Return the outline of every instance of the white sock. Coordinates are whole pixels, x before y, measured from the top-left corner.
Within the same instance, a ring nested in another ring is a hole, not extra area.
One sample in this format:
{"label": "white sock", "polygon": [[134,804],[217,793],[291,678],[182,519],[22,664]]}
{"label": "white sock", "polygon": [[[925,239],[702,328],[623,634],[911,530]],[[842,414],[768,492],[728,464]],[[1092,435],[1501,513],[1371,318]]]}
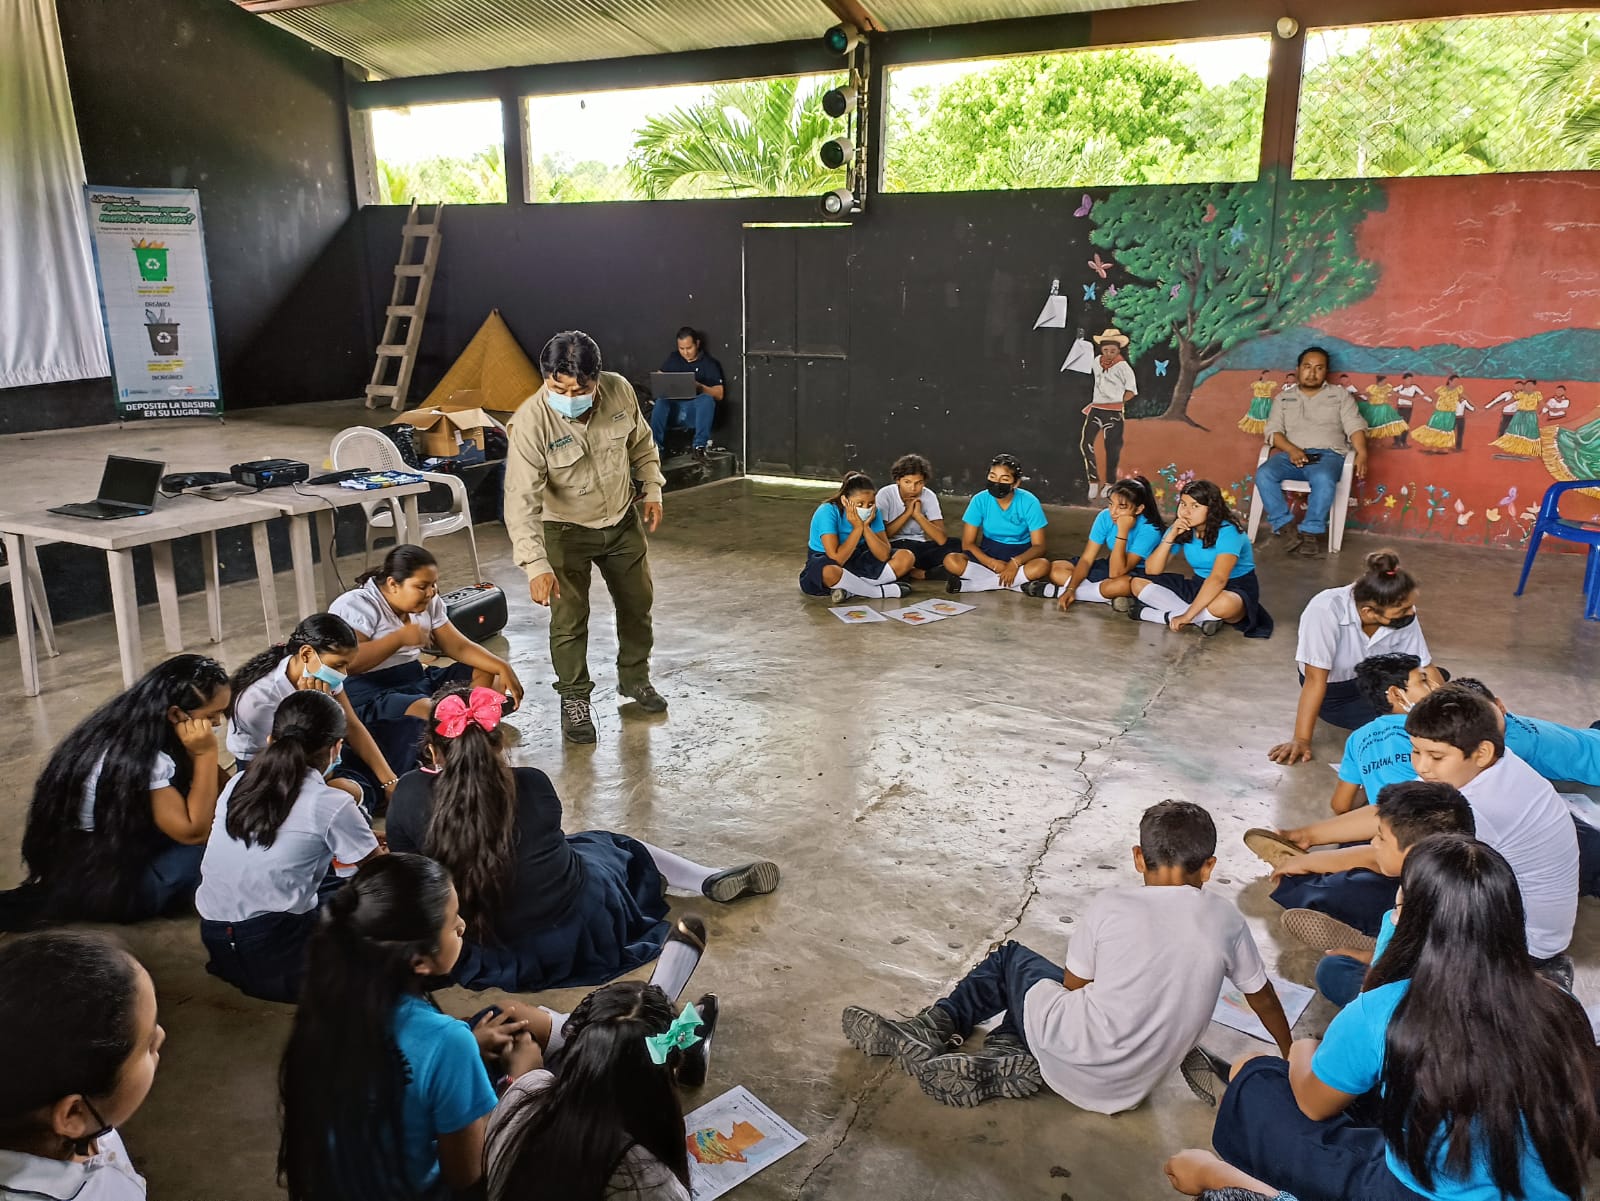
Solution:
{"label": "white sock", "polygon": [[564,1028],[569,1016],[543,1006],[538,1007],[551,1018],[551,1029],[549,1039],[544,1051],[546,1058],[557,1051],[565,1044]]}
{"label": "white sock", "polygon": [[1020,568],[1016,574],[1010,587],[1013,590],[1021,591],[1029,581],[1024,572]]}
{"label": "white sock", "polygon": [[[1074,596],[1076,601],[1086,601],[1096,603],[1110,603],[1102,593],[1099,582],[1086,580],[1076,588]],[[1060,589],[1056,589],[1059,595]]]}
{"label": "white sock", "polygon": [[843,570],[837,587],[842,589],[850,595],[874,599],[889,597],[898,598],[901,594],[891,569],[885,568],[884,572],[888,580],[870,581],[847,570]]}
{"label": "white sock", "polygon": [[1164,626],[1169,622],[1169,615],[1161,610],[1151,607],[1141,609],[1139,616],[1141,620]]}
{"label": "white sock", "polygon": [[1202,609],[1194,620],[1197,622],[1215,620],[1224,620],[1219,618],[1207,608]]}
{"label": "white sock", "polygon": [[997,590],[1001,588],[998,575],[987,567],[974,561],[970,561],[961,576],[961,592],[979,592]]}
{"label": "white sock", "polygon": [[675,1002],[686,986],[701,958],[701,952],[688,943],[668,940],[664,945],[649,982],[660,988],[671,1001]]}
{"label": "white sock", "polygon": [[1182,613],[1188,608],[1188,604],[1174,592],[1162,585],[1149,581],[1137,595],[1137,599],[1146,606],[1146,612],[1154,610],[1165,614],[1164,620]]}
{"label": "white sock", "polygon": [[720,869],[709,867],[648,843],[641,842],[648,852],[657,869],[665,879],[669,887],[699,893],[706,879]]}

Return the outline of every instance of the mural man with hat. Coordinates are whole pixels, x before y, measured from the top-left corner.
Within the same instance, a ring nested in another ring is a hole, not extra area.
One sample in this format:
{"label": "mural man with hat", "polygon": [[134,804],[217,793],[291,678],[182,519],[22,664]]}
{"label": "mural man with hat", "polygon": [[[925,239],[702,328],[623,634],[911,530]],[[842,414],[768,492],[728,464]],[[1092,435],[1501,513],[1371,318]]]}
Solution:
{"label": "mural man with hat", "polygon": [[[1091,403],[1083,409],[1086,418],[1080,441],[1088,485],[1088,499],[1093,500],[1109,494],[1111,485],[1118,480],[1118,467],[1124,432],[1124,405],[1138,394],[1135,374],[1124,356],[1130,339],[1113,326],[1093,339],[1101,354],[1092,366],[1093,388]],[[1096,464],[1096,442],[1104,433],[1105,479],[1101,480]]]}

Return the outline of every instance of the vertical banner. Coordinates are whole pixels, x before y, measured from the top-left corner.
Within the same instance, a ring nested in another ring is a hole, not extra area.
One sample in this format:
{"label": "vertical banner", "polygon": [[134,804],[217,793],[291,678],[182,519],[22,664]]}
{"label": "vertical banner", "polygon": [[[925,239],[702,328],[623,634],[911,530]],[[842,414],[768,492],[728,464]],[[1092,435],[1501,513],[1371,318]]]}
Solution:
{"label": "vertical banner", "polygon": [[211,296],[198,194],[194,189],[112,188],[88,186],[86,192],[102,315],[115,383],[119,417],[220,417],[222,409]]}

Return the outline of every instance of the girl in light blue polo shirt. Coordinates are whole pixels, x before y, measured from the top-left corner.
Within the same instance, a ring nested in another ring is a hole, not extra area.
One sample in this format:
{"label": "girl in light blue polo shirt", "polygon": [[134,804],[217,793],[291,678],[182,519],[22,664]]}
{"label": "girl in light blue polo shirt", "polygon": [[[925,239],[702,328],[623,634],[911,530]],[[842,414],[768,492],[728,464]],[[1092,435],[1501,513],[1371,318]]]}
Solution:
{"label": "girl in light blue polo shirt", "polygon": [[[1251,545],[1238,518],[1223,499],[1220,487],[1209,481],[1195,480],[1182,490],[1176,519],[1146,562],[1144,575],[1105,580],[1101,593],[1114,598],[1131,595],[1136,600],[1128,611],[1132,617],[1179,630],[1194,624],[1206,637],[1216,634],[1225,623],[1235,626],[1247,637],[1268,638],[1273,630],[1273,619],[1261,604]],[[1193,572],[1192,576],[1166,571],[1172,552],[1181,553]]]}
{"label": "girl in light blue polo shirt", "polygon": [[1044,558],[1046,517],[1035,495],[1017,486],[1023,477],[1020,462],[1010,454],[998,454],[990,463],[986,490],[973,496],[963,516],[962,551],[949,554],[944,558],[948,592],[976,592],[1010,588],[1020,592],[1029,581],[1043,578],[1049,571],[1049,562]]}
{"label": "girl in light blue polo shirt", "polygon": [[[1124,478],[1108,489],[1108,507],[1097,514],[1081,557],[1053,561],[1047,578],[1030,581],[1022,590],[1030,596],[1059,597],[1058,606],[1063,613],[1077,600],[1110,604],[1111,598],[1101,593],[1100,583],[1109,578],[1126,576],[1138,569],[1159,544],[1166,525],[1148,480],[1141,476]],[[1108,551],[1106,559],[1099,558],[1102,547]]]}
{"label": "girl in light blue polo shirt", "polygon": [[915,557],[910,550],[894,550],[889,543],[882,515],[877,508],[875,484],[867,475],[853,471],[846,475],[837,494],[817,507],[810,525],[807,561],[798,579],[802,592],[815,596],[829,596],[832,604],[841,604],[850,597],[895,598],[907,595],[911,588],[897,581],[915,566]]}

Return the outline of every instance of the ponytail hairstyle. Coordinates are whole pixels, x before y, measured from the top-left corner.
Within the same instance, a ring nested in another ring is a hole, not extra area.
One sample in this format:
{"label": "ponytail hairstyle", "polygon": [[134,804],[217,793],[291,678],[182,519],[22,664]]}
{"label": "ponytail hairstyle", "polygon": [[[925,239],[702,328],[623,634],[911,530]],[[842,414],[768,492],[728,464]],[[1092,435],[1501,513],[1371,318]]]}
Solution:
{"label": "ponytail hairstyle", "polygon": [[318,613],[304,618],[293,630],[287,642],[273,645],[251,658],[235,672],[231,680],[232,696],[228,710],[229,719],[233,717],[235,707],[247,689],[266,677],[286,659],[307,646],[317,653],[353,654],[358,646],[357,635],[343,619],[332,613]]}
{"label": "ponytail hairstyle", "polygon": [[400,544],[391,548],[378,567],[358,575],[354,582],[358,587],[374,580],[381,585],[388,581],[403,583],[424,567],[437,567],[437,559],[422,546],[411,544]]}
{"label": "ponytail hairstyle", "polygon": [[[150,803],[150,781],[158,753],[166,753],[176,766],[172,787],[186,795],[192,781],[192,763],[168,715],[174,707],[186,712],[207,707],[228,684],[227,671],[211,657],[184,653],[164,661],[80,722],[56,748],[37,779],[21,844],[29,883],[50,888],[49,910],[59,916],[115,921],[124,912],[150,857],[163,843]],[[79,815],[85,800],[85,781],[99,768],[93,801],[94,834],[80,837]]]}
{"label": "ponytail hairstyle", "polygon": [[1390,1151],[1429,1193],[1434,1189],[1438,1168],[1452,1177],[1466,1177],[1475,1161],[1486,1165],[1500,1196],[1522,1197],[1529,1181],[1521,1175],[1524,1146],[1536,1154],[1559,1195],[1582,1198],[1589,1161],[1600,1149],[1600,1116],[1596,1100],[1600,1057],[1586,1013],[1574,998],[1537,974],[1527,953],[1524,906],[1515,875],[1506,860],[1487,844],[1463,835],[1436,834],[1419,841],[1408,851],[1402,874],[1404,902],[1393,939],[1365,977],[1363,993],[1400,981],[1410,981],[1386,1028],[1380,1124]]}
{"label": "ponytail hairstyle", "polygon": [[415,971],[414,958],[436,953],[449,907],[452,880],[444,867],[420,855],[393,853],[369,860],[320,908],[318,925],[309,941],[303,991],[280,1068],[279,1084],[282,1127],[277,1171],[291,1201],[340,1201],[347,1198],[413,1199],[418,1196],[407,1172],[404,1102],[409,1070],[394,1036],[396,1009],[405,998],[421,995],[423,978]]}
{"label": "ponytail hairstyle", "polygon": [[461,912],[474,942],[495,942],[494,925],[512,881],[517,840],[515,776],[503,753],[502,726],[489,730],[469,719],[459,734],[450,738],[440,732],[438,705],[451,695],[466,703],[473,693],[490,691],[452,683],[434,695],[434,715],[428,722],[426,744],[439,771],[432,784],[432,812],[422,839],[422,851],[449,869],[457,889]]}
{"label": "ponytail hairstyle", "polygon": [[852,495],[865,492],[876,494],[876,486],[870,477],[861,472],[852,471],[845,474],[840,487],[832,501],[842,510],[845,508],[846,499]]}
{"label": "ponytail hairstyle", "polygon": [[559,1075],[551,1086],[524,1098],[505,1123],[513,1132],[488,1181],[489,1201],[603,1201],[609,1181],[630,1148],[637,1145],[659,1161],[687,1188],[689,1171],[683,1114],[666,1066],[651,1061],[645,1037],[666,1032],[675,1017],[672,1004],[658,986],[626,979],[600,988],[581,1001],[567,1020]]}
{"label": "ponytail hairstyle", "polygon": [[15,1147],[33,1142],[42,1134],[36,1112],[74,1094],[100,1099],[114,1092],[124,1066],[136,1050],[136,1011],[141,967],[128,952],[100,934],[60,930],[22,936],[0,946],[0,1029],[4,1029],[7,1050],[5,1071],[0,1073],[0,1146]]}
{"label": "ponytail hairstyle", "polygon": [[274,714],[270,743],[253,760],[230,794],[225,825],[227,835],[248,845],[270,847],[298,797],[308,770],[324,770],[331,750],[346,734],[346,718],[342,706],[328,694],[302,689],[283,699]]}
{"label": "ponytail hairstyle", "polygon": [[[1218,485],[1208,480],[1194,480],[1182,489],[1180,496],[1189,498],[1204,506],[1207,511],[1206,521],[1198,535],[1202,546],[1208,548],[1213,547],[1223,525],[1229,525],[1242,532],[1243,524],[1226,502]],[[1192,530],[1176,539],[1180,542],[1188,542],[1197,535]]]}
{"label": "ponytail hairstyle", "polygon": [[1112,485],[1108,495],[1120,496],[1136,509],[1143,508],[1142,516],[1159,532],[1164,532],[1167,524],[1149,481],[1142,474],[1123,478]]}
{"label": "ponytail hairstyle", "polygon": [[1400,564],[1396,551],[1385,549],[1368,554],[1365,559],[1365,572],[1353,584],[1353,599],[1358,606],[1365,605],[1379,609],[1387,609],[1404,604],[1417,590],[1417,582]]}

